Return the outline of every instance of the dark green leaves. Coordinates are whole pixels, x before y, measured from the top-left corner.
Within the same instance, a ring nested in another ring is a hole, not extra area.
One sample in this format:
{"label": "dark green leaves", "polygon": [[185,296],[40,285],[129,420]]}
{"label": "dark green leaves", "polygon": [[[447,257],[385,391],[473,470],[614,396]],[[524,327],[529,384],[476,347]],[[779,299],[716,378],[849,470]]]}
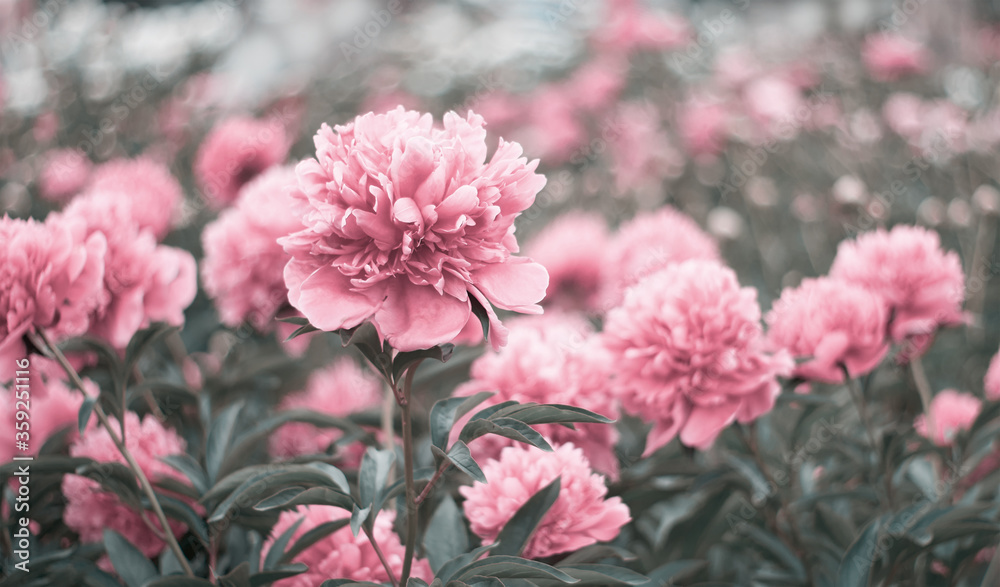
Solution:
{"label": "dark green leaves", "polygon": [[108,555],[115,570],[128,587],[141,587],[149,580],[157,576],[158,571],[145,555],[141,552],[128,540],[113,530],[105,529],[103,535],[104,544]]}
{"label": "dark green leaves", "polygon": [[429,522],[423,540],[428,560],[433,570],[437,570],[446,562],[468,551],[468,542],[466,526],[461,511],[450,496],[446,495],[441,501]]}
{"label": "dark green leaves", "polygon": [[453,424],[484,401],[493,396],[493,392],[484,391],[468,397],[456,397],[440,400],[434,404],[430,412],[429,420],[432,444],[445,451]]}
{"label": "dark green leaves", "polygon": [[858,537],[845,554],[840,566],[838,587],[865,587],[869,584],[873,565],[878,556],[878,543],[877,539],[884,517],[882,516],[869,523],[862,531]]}

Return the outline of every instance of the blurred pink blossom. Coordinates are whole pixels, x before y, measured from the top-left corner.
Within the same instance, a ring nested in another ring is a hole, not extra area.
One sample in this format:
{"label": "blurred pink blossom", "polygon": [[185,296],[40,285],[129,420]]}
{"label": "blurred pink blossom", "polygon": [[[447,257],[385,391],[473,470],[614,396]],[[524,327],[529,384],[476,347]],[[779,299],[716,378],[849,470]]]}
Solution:
{"label": "blurred pink blossom", "polygon": [[[63,478],[62,489],[67,501],[63,518],[68,527],[78,533],[82,542],[102,542],[104,529],[114,530],[123,536],[147,557],[156,558],[165,547],[165,543],[148,527],[139,514],[126,505],[113,493],[103,491],[97,481],[70,473]],[[166,429],[156,418],[148,416],[141,420],[134,412],[125,412],[125,444],[144,474],[154,483],[161,478],[172,478],[183,482],[183,475],[161,461],[161,457],[184,453],[186,443],[175,431]],[[92,424],[70,448],[70,455],[76,457],[88,457],[100,462],[126,463],[106,429]],[[170,519],[170,530],[177,538],[184,534],[185,526],[181,523]],[[162,528],[154,516],[148,516],[153,524],[162,532]],[[112,429],[117,429],[118,423],[112,420]],[[110,568],[106,561],[102,566]]]}
{"label": "blurred pink blossom", "polygon": [[1000,401],[1000,351],[991,360],[988,370],[984,379],[984,384],[985,394],[988,399],[995,401]]}
{"label": "blurred pink blossom", "polygon": [[602,477],[593,473],[583,452],[570,443],[556,448],[553,452],[542,452],[521,446],[512,446],[503,449],[498,460],[490,459],[481,467],[489,483],[476,482],[471,486],[460,487],[459,491],[465,498],[463,508],[472,530],[487,544],[494,542],[503,527],[523,504],[558,477],[561,483],[558,497],[538,525],[524,549],[523,556],[530,559],[574,551],[597,542],[613,540],[619,533],[621,527],[630,521],[629,509],[618,497],[606,498],[607,490]]}
{"label": "blurred pink blossom", "polygon": [[713,156],[721,153],[725,147],[728,129],[728,108],[720,101],[715,101],[702,97],[693,97],[680,106],[677,116],[677,122],[679,130],[688,151],[696,157]]}
{"label": "blurred pink blossom", "polygon": [[609,140],[612,173],[615,177],[615,187],[619,193],[638,192],[655,192],[658,196],[663,179],[678,177],[683,171],[685,159],[674,147],[667,136],[660,128],[660,117],[655,108],[647,103],[620,103],[612,118],[611,127],[614,131]]}
{"label": "blurred pink blossom", "polygon": [[87,183],[93,166],[90,160],[83,152],[76,149],[55,149],[46,153],[42,169],[39,174],[39,191],[42,198],[49,201],[57,203],[65,202],[78,193]]}
{"label": "blurred pink blossom", "polygon": [[756,289],[740,286],[734,272],[715,261],[696,259],[668,267],[646,278],[628,291],[623,304],[608,313],[603,340],[613,355],[624,410],[654,423],[644,452],[647,456],[679,435],[682,444],[704,450],[710,447],[721,431],[735,421],[749,423],[770,410],[781,389],[776,377],[790,374],[793,366],[791,358],[784,350],[771,355],[765,351]]}
{"label": "blurred pink blossom", "polygon": [[[283,400],[279,409],[284,410],[302,409],[333,416],[343,417],[377,407],[380,403],[382,395],[382,383],[373,374],[359,367],[353,359],[344,357],[337,360],[330,365],[313,373],[310,377],[306,389],[301,392],[290,395]],[[335,428],[318,428],[310,424],[297,422],[283,425],[269,439],[270,453],[277,457],[284,458],[325,453],[330,444],[342,437],[342,430]],[[360,463],[360,453],[351,455],[352,465]]]}
{"label": "blurred pink blossom", "polygon": [[23,340],[24,335],[35,329],[43,329],[55,340],[83,334],[90,325],[90,314],[101,304],[107,242],[103,235],[89,233],[83,220],[52,212],[45,222],[15,219],[4,216],[0,221],[0,317],[0,381],[9,381],[13,376],[15,361],[24,358],[27,353]]}
{"label": "blurred pink blossom", "polygon": [[443,127],[435,127],[431,116],[398,108],[385,114],[366,114],[335,130],[324,124],[315,137],[318,158],[301,162],[296,169],[302,194],[297,210],[307,228],[278,240],[292,257],[284,271],[290,302],[321,330],[350,328],[371,320],[382,338],[401,351],[427,348],[453,340],[470,321],[479,322],[472,312],[470,296],[488,312],[491,324],[490,341],[495,349],[503,345],[507,336],[492,306],[523,313],[537,313],[549,279],[543,266],[513,254],[518,250],[512,221],[531,204],[546,180],[534,172],[537,163],[523,159],[519,145],[503,141],[488,163],[483,119],[471,112],[464,119],[453,113],[444,115]]}
{"label": "blurred pink blossom", "polygon": [[960,259],[955,252],[941,250],[938,233],[922,227],[899,225],[888,231],[882,229],[862,234],[854,241],[842,241],[829,273],[832,278],[864,287],[885,300],[891,313],[890,336],[897,342],[913,336],[930,336],[940,327],[957,325],[967,320],[962,308],[965,295],[964,277]]}
{"label": "blurred pink blossom", "polygon": [[649,50],[654,51],[675,49],[689,42],[692,35],[691,27],[687,20],[675,14],[655,12],[641,7],[636,0],[607,0],[606,11],[600,27],[594,33],[593,40],[597,47],[605,51],[620,51]]}
{"label": "blurred pink blossom", "polygon": [[981,410],[982,402],[972,394],[959,392],[953,389],[947,389],[939,392],[933,399],[930,406],[930,420],[933,424],[934,430],[928,430],[928,419],[926,414],[919,415],[914,422],[914,427],[919,434],[929,439],[935,444],[941,446],[950,446],[958,432],[969,429]]}
{"label": "blurred pink blossom", "polygon": [[691,218],[672,208],[666,206],[655,212],[642,213],[621,226],[609,245],[607,254],[602,263],[603,283],[600,296],[601,307],[607,310],[621,302],[627,289],[645,277],[665,267],[691,259],[703,259],[714,260],[719,258],[718,247],[711,237],[702,231]]}
{"label": "blurred pink blossom", "polygon": [[828,278],[806,279],[796,288],[786,288],[767,315],[768,337],[771,348],[788,350],[794,357],[808,359],[795,368],[793,375],[804,379],[839,383],[844,377],[841,366],[845,366],[852,377],[864,375],[876,367],[888,351],[885,331],[888,314],[884,301],[876,295],[857,285]]}
{"label": "blurred pink blossom", "polygon": [[235,205],[221,213],[217,219],[206,226],[202,234],[204,253],[201,271],[204,290],[213,299],[223,324],[234,327],[247,320],[260,332],[270,332],[275,326],[274,317],[288,302],[283,272],[290,257],[277,242],[278,238],[301,229],[302,223],[292,208],[298,188],[294,167],[273,167],[244,186]]}
{"label": "blurred pink blossom", "polygon": [[[16,451],[13,442],[0,445],[0,462],[10,462],[14,456],[33,456],[38,454],[39,450],[52,435],[64,429],[69,429],[69,433],[66,437],[69,442],[77,437],[77,426],[79,410],[83,402],[84,396],[61,379],[51,379],[41,386],[33,381],[29,383],[30,399],[30,452]],[[10,431],[15,431],[17,411],[14,394],[15,386],[11,386],[4,395],[0,409],[0,422],[4,422]],[[100,389],[89,379],[83,379],[85,386],[92,397],[97,397]]]}
{"label": "blurred pink blossom", "polygon": [[870,34],[865,40],[862,52],[862,57],[871,77],[879,81],[886,82],[895,81],[905,76],[925,73],[930,67],[930,57],[924,46],[896,34],[884,33]]}
{"label": "blurred pink blossom", "polygon": [[284,161],[290,147],[290,141],[282,124],[277,120],[260,120],[244,117],[232,117],[221,122],[206,136],[198,151],[194,165],[195,176],[202,191],[213,208],[220,209],[232,203],[237,197],[240,189],[253,178],[270,167]]}
{"label": "blurred pink blossom", "polygon": [[545,299],[545,305],[555,305],[572,309],[596,309],[598,301],[597,296],[601,284],[602,266],[601,260],[605,254],[609,238],[606,221],[598,214],[579,211],[572,211],[555,218],[525,246],[528,256],[545,267],[549,275],[549,283]]}
{"label": "blurred pink blossom", "polygon": [[[149,229],[159,241],[168,233],[179,212],[179,207],[184,198],[180,184],[165,165],[146,156],[135,159],[115,159],[99,165],[93,173],[83,198],[94,198],[93,206],[107,208],[109,215],[123,214],[136,223],[140,229]],[[112,208],[123,208],[121,212],[109,210]]]}

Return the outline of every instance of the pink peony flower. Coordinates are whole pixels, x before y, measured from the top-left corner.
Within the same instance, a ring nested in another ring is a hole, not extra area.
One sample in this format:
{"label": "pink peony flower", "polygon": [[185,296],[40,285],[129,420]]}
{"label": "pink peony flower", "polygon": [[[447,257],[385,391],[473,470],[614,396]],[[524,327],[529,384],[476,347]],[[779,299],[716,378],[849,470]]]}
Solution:
{"label": "pink peony flower", "polygon": [[83,334],[90,324],[89,315],[100,303],[105,266],[104,259],[107,244],[103,235],[88,234],[84,223],[78,219],[52,213],[44,223],[33,221],[0,217],[0,348],[0,381],[8,381],[13,375],[15,361],[26,356],[23,336],[33,329],[45,329],[52,338],[57,339]]}
{"label": "pink peony flower", "polygon": [[768,338],[772,348],[788,350],[793,356],[810,359],[796,367],[794,376],[810,380],[841,382],[844,377],[841,365],[845,365],[852,377],[863,375],[876,367],[888,352],[888,343],[885,339],[885,327],[888,316],[884,301],[876,295],[858,286],[828,278],[804,279],[799,287],[785,289],[767,316]]}
{"label": "pink peony flower", "polygon": [[700,98],[690,100],[682,106],[678,115],[678,128],[687,149],[693,156],[712,156],[722,152],[727,139],[729,111],[723,103]]}
{"label": "pink peony flower", "polygon": [[105,208],[104,204],[107,200],[97,192],[90,192],[86,195],[74,199],[64,211],[67,216],[86,221],[88,236],[101,235],[108,242],[104,262],[104,289],[100,304],[93,313],[89,333],[104,339],[117,348],[124,348],[135,332],[153,322],[160,321],[180,326],[184,321],[183,311],[193,300],[197,292],[196,263],[192,255],[184,250],[157,244],[154,233],[147,229],[141,229],[134,221],[129,206]]}
{"label": "pink peony flower", "polygon": [[627,289],[649,275],[671,265],[691,259],[719,260],[718,248],[710,236],[703,232],[692,219],[670,207],[664,207],[657,212],[640,214],[627,223],[621,226],[608,247],[608,252],[602,263],[603,283],[600,296],[602,307],[608,309],[621,303]]}
{"label": "pink peony flower", "polygon": [[882,115],[890,129],[908,140],[913,140],[919,137],[924,125],[922,121],[923,102],[919,96],[904,92],[897,92],[889,95],[882,108]]}
{"label": "pink peony flower", "polygon": [[567,443],[549,453],[518,446],[503,448],[499,460],[489,459],[482,468],[489,483],[478,483],[458,489],[466,499],[463,508],[472,530],[486,543],[491,543],[518,509],[534,495],[558,477],[561,483],[559,495],[530,538],[523,552],[525,558],[533,559],[576,550],[595,543],[614,539],[620,533],[620,528],[631,520],[628,508],[619,497],[605,498],[607,489],[601,476],[593,473],[583,451]]}
{"label": "pink peony flower", "polygon": [[640,7],[636,0],[613,0],[608,3],[605,19],[594,35],[594,42],[600,49],[615,51],[650,50],[656,51],[674,49],[682,46],[692,38],[691,27],[687,20],[672,14],[660,14]]}
{"label": "pink peony flower", "polygon": [[[71,474],[63,478],[62,489],[67,501],[63,519],[71,529],[79,534],[82,542],[101,542],[104,528],[117,531],[148,557],[157,557],[166,544],[148,527],[139,514],[121,502],[115,494],[103,491],[97,481]],[[167,477],[184,480],[182,475],[159,460],[160,457],[183,453],[185,448],[184,440],[175,432],[164,428],[158,420],[148,416],[142,420],[132,411],[125,414],[125,432],[126,446],[150,482]],[[88,457],[100,462],[126,463],[106,430],[93,424],[70,448],[70,455],[77,457]],[[186,530],[182,523],[170,520],[170,531],[179,538]],[[152,523],[162,530],[154,516],[149,516]],[[114,420],[111,425],[115,428],[119,425]]]}
{"label": "pink peony flower", "polygon": [[518,251],[512,221],[531,204],[545,181],[523,157],[519,145],[502,141],[489,163],[482,118],[470,112],[466,120],[453,113],[445,114],[443,128],[435,128],[431,117],[399,108],[383,115],[366,114],[334,130],[324,124],[315,138],[317,157],[300,163],[296,168],[302,193],[300,214],[306,228],[279,241],[292,257],[284,272],[290,302],[321,330],[349,329],[370,319],[383,339],[399,350],[410,351],[452,341],[469,321],[478,320],[472,312],[470,295],[490,314],[492,346],[501,347],[506,335],[491,306],[524,313],[537,313],[549,279],[542,265],[512,255]]}
{"label": "pink peony flower", "polygon": [[621,103],[612,117],[612,132],[610,137],[611,165],[617,191],[622,194],[634,191],[660,194],[663,178],[680,176],[684,166],[684,158],[674,147],[667,136],[660,128],[660,118],[655,108],[648,104],[638,103]]}
{"label": "pink peony flower", "polygon": [[653,422],[645,454],[650,454],[679,435],[682,444],[707,450],[721,431],[736,420],[747,424],[770,410],[781,388],[775,377],[789,374],[793,366],[790,356],[782,350],[770,355],[765,352],[756,289],[740,286],[733,271],[715,261],[691,260],[665,269],[648,277],[628,291],[623,304],[608,314],[603,337],[616,363],[623,408]]}
{"label": "pink peony flower", "polygon": [[579,110],[587,112],[597,112],[613,104],[625,86],[628,67],[628,62],[623,56],[611,54],[603,54],[581,65],[566,82],[570,95]]}
{"label": "pink peony flower", "polygon": [[[0,462],[10,462],[14,456],[35,456],[49,438],[54,434],[66,428],[70,429],[68,440],[76,439],[77,432],[78,413],[83,401],[83,395],[62,380],[51,380],[42,386],[36,381],[29,382],[30,408],[30,429],[29,452],[16,450],[13,441],[0,446]],[[3,397],[3,402],[0,406],[0,422],[6,423],[12,434],[16,429],[16,417],[15,386],[12,381]],[[90,379],[84,379],[84,383],[90,395],[96,397],[100,391]]]}
{"label": "pink peony flower", "polygon": [[992,358],[984,380],[984,386],[986,397],[991,400],[996,401],[1000,401],[1000,351]]}
{"label": "pink peony flower", "polygon": [[222,122],[212,129],[198,150],[194,167],[195,175],[201,189],[213,208],[222,208],[234,201],[243,185],[268,168],[284,161],[291,145],[280,121],[257,120],[244,117],[233,117]]}
{"label": "pink peony flower", "polygon": [[964,277],[960,259],[956,253],[942,251],[938,233],[921,227],[900,225],[889,231],[881,229],[861,235],[854,241],[845,241],[840,244],[830,272],[831,278],[863,286],[885,299],[891,312],[890,335],[896,341],[916,336],[930,336],[938,327],[958,325],[966,320],[961,307],[964,300]]}
{"label": "pink peony flower", "polygon": [[950,446],[958,432],[969,429],[978,416],[982,406],[982,402],[972,394],[959,392],[951,388],[940,392],[933,398],[929,410],[934,429],[929,431],[926,415],[922,414],[915,419],[914,426],[918,433],[939,446]]}
{"label": "pink peony flower", "polygon": [[205,291],[214,301],[224,324],[235,327],[246,319],[261,332],[268,332],[274,328],[274,317],[288,302],[288,291],[284,282],[283,271],[290,257],[278,243],[277,238],[301,229],[302,224],[291,208],[294,202],[293,193],[299,191],[293,167],[275,167],[265,172],[244,187],[235,206],[222,212],[217,220],[207,225],[202,235],[204,254],[201,271]]}
{"label": "pink peony flower", "polygon": [[869,35],[865,40],[862,55],[863,60],[872,78],[885,82],[894,81],[906,76],[916,74],[922,74],[928,70],[930,58],[925,48],[921,45],[898,35],[885,33]]}
{"label": "pink peony flower", "polygon": [[[617,401],[612,391],[610,358],[597,341],[588,322],[580,316],[557,314],[551,316],[533,317],[512,321],[508,345],[497,354],[487,353],[476,360],[471,367],[471,380],[455,389],[455,396],[467,396],[483,391],[497,392],[482,407],[507,401],[566,404],[583,408],[613,419],[618,415]],[[572,443],[581,449],[595,468],[613,477],[617,476],[619,463],[614,449],[618,439],[617,429],[611,424],[575,424],[575,431],[555,423],[535,427],[546,439],[555,444]],[[490,435],[474,440],[470,446],[476,459],[497,458],[504,447],[516,444],[513,440]],[[456,435],[461,429],[463,422],[454,427]]]}
{"label": "pink peony flower", "polygon": [[[389,578],[375,551],[364,533],[354,536],[349,527],[344,527],[326,536],[295,557],[294,562],[303,562],[310,568],[307,572],[275,582],[277,587],[316,587],[328,579],[335,578],[363,582],[388,583]],[[275,539],[300,520],[305,519],[293,534],[292,543],[309,531],[323,524],[350,517],[350,512],[333,506],[314,506],[301,506],[294,510],[282,512],[271,533],[271,538],[264,544],[262,556],[266,556]],[[376,517],[372,533],[396,578],[401,574],[405,549],[392,527],[395,516],[394,511],[383,511]],[[414,559],[410,575],[428,582],[432,580],[433,574],[427,562],[422,559]]]}
{"label": "pink peony flower", "polygon": [[92,168],[92,163],[82,151],[75,149],[56,149],[46,153],[44,163],[39,175],[39,191],[42,198],[49,201],[57,203],[65,202],[81,190],[89,179]]}
{"label": "pink peony flower", "polygon": [[157,239],[162,239],[169,231],[178,213],[183,194],[180,184],[165,165],[147,157],[134,159],[116,159],[98,166],[91,178],[85,197],[97,200],[93,205],[107,209],[120,207],[125,209],[121,214],[130,218],[142,229],[149,229]]}
{"label": "pink peony flower", "polygon": [[601,285],[602,260],[609,240],[608,230],[605,220],[598,214],[576,211],[572,211],[558,217],[547,225],[525,248],[528,256],[543,265],[549,274],[549,282],[545,300],[549,304],[557,304],[568,308],[581,309],[596,308],[598,291]]}
{"label": "pink peony flower", "polygon": [[750,82],[744,90],[744,105],[747,113],[756,124],[766,139],[792,140],[797,134],[800,126],[799,115],[805,105],[800,89],[783,77],[776,75],[766,75]]}
{"label": "pink peony flower", "polygon": [[[319,413],[343,417],[377,407],[380,403],[382,395],[381,381],[371,373],[360,368],[355,361],[349,358],[341,358],[329,366],[312,374],[305,391],[285,397],[281,405],[282,410],[304,409]],[[319,429],[307,423],[290,423],[280,428],[269,438],[271,455],[284,458],[291,458],[295,456],[324,453],[329,445],[341,437],[342,432],[335,428]]]}
{"label": "pink peony flower", "polygon": [[587,130],[578,118],[578,99],[571,88],[559,85],[548,85],[535,90],[527,99],[526,109],[527,125],[519,129],[518,136],[522,138],[526,151],[554,165],[568,162],[577,163],[576,159],[585,157],[579,150],[587,138]]}

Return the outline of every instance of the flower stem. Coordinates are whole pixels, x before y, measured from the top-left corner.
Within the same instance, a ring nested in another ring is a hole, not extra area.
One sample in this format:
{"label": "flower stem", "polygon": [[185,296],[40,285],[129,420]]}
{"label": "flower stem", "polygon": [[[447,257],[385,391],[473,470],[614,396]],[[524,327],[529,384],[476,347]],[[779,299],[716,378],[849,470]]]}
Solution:
{"label": "flower stem", "polygon": [[[167,519],[148,479],[122,440],[116,433],[99,401],[95,401],[93,410],[101,424],[105,429],[135,475],[163,529],[165,541],[173,552],[185,573],[189,577],[195,576],[171,530]],[[44,331],[38,330],[38,336],[69,377],[74,385],[85,397],[87,396],[82,379],[57,346],[53,344]]]}
{"label": "flower stem", "polygon": [[431,490],[436,483],[438,481],[451,465],[446,459],[436,471],[428,483],[416,498],[415,503],[419,505],[421,503],[427,498]]}
{"label": "flower stem", "polygon": [[374,536],[367,524],[362,524],[362,527],[368,539],[386,572],[393,587],[398,587],[399,584],[393,573],[390,565],[385,557]]}
{"label": "flower stem", "polygon": [[916,388],[920,397],[924,414],[926,419],[927,429],[933,439],[936,430],[933,415],[931,409],[932,394],[929,381],[924,370],[920,356],[915,356],[910,361],[910,366]]}
{"label": "flower stem", "polygon": [[414,554],[417,535],[418,511],[414,478],[413,438],[411,408],[411,391],[413,378],[419,363],[418,361],[407,369],[400,397],[400,405],[402,420],[402,436],[404,459],[404,470],[406,493],[406,534],[405,551],[400,581],[400,585],[405,587],[409,578]]}
{"label": "flower stem", "polygon": [[888,463],[883,462],[882,452],[877,444],[872,424],[867,412],[867,406],[862,392],[858,385],[856,379],[852,378],[846,366],[842,364],[841,367],[848,390],[866,432],[867,438],[872,450],[875,454],[879,470],[882,471],[886,501],[891,510],[893,500],[892,481],[892,472],[888,470]]}

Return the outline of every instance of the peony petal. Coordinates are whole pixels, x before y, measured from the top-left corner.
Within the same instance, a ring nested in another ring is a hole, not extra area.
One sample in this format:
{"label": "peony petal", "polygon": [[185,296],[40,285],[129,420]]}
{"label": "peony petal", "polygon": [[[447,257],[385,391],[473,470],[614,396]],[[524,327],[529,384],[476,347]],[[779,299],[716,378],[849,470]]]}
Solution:
{"label": "peony petal", "polygon": [[453,297],[439,294],[433,287],[415,285],[404,279],[394,279],[389,286],[385,301],[375,314],[373,320],[380,334],[397,350],[406,351],[424,349],[451,342],[458,335],[469,320],[471,309],[468,301],[463,302]]}
{"label": "peony petal", "polygon": [[541,309],[536,304],[543,299],[548,286],[548,274],[543,266],[526,258],[517,258],[511,257],[506,262],[485,265],[473,272],[473,282],[493,304],[503,309],[527,313],[541,313]]}
{"label": "peony petal", "polygon": [[694,407],[680,434],[681,443],[702,450],[707,450],[712,444],[721,431],[735,420],[736,415],[739,405],[735,403],[725,403],[711,407],[700,406]]}
{"label": "peony petal", "polygon": [[360,293],[351,287],[350,279],[335,268],[328,266],[323,266],[309,274],[300,284],[295,285],[304,270],[304,264],[293,259],[285,267],[285,280],[289,287],[289,302],[309,320],[312,325],[322,330],[330,331],[357,326],[373,315],[380,308],[383,289],[379,288],[371,288]]}

